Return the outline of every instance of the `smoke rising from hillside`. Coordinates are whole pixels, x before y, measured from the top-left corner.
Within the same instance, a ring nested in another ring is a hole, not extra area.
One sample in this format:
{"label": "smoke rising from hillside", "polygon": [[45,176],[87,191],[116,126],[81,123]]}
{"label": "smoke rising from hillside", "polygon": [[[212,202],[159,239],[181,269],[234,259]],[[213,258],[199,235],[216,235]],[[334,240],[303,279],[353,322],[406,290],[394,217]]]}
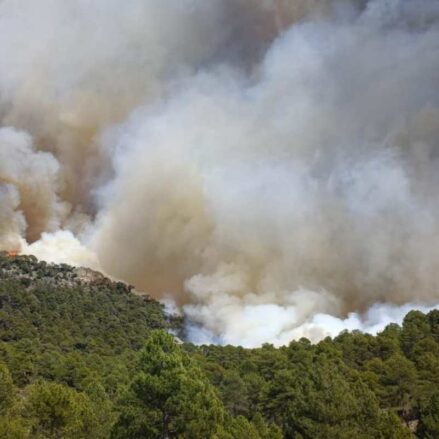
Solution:
{"label": "smoke rising from hillside", "polygon": [[315,340],[345,328],[375,331],[416,305],[431,307],[439,302],[439,200],[436,193],[439,181],[439,6],[435,0],[306,1],[302,0],[164,0],[97,0],[93,2],[66,0],[2,0],[0,4],[0,248],[36,254],[49,260],[90,265],[158,297],[175,299],[188,317],[190,337],[251,346],[266,342],[283,343],[305,335]]}

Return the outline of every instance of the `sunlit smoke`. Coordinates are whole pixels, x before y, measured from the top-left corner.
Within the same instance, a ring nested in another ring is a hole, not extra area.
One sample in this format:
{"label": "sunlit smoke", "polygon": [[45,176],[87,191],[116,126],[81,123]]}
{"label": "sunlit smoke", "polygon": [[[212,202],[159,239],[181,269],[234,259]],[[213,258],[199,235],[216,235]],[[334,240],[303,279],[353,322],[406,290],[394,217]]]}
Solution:
{"label": "sunlit smoke", "polygon": [[0,0],[0,119],[0,248],[35,254],[47,260],[87,265],[135,285],[138,290],[176,301],[188,318],[188,334],[194,340],[255,346],[267,342],[281,344],[304,336],[317,340],[345,329],[379,330],[391,321],[399,321],[407,310],[424,305],[425,310],[439,303],[439,200],[435,192],[439,181],[439,10],[436,0],[332,0],[227,0],[106,1]]}

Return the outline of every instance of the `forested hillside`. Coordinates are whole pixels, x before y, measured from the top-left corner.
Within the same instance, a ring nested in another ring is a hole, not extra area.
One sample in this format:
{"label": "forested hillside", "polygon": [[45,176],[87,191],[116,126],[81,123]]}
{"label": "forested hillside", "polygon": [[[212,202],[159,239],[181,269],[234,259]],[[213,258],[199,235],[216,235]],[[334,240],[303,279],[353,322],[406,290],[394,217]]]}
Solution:
{"label": "forested hillside", "polygon": [[269,345],[253,350],[235,347],[180,345],[168,330],[178,329],[179,320],[166,316],[161,305],[149,297],[137,295],[127,286],[88,270],[46,264],[31,257],[1,255],[0,260],[0,439],[42,438],[93,439],[181,438],[251,439],[292,438],[296,439],[405,438],[439,438],[439,310],[428,313],[412,312],[407,315],[402,326],[390,325],[378,336],[344,332],[334,339],[326,339],[313,346],[306,338],[279,349]]}

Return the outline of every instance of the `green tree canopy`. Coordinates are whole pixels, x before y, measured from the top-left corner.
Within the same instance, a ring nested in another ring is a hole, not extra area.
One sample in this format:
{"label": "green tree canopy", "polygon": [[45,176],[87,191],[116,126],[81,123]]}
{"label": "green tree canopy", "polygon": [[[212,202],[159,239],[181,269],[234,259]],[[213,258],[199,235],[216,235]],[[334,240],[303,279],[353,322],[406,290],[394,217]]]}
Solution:
{"label": "green tree canopy", "polygon": [[202,439],[215,436],[219,426],[223,424],[224,409],[213,387],[185,353],[178,347],[172,336],[163,331],[157,331],[150,337],[141,353],[140,373],[135,377],[131,385],[130,390],[124,401],[119,419],[113,430],[113,438],[179,438]]}

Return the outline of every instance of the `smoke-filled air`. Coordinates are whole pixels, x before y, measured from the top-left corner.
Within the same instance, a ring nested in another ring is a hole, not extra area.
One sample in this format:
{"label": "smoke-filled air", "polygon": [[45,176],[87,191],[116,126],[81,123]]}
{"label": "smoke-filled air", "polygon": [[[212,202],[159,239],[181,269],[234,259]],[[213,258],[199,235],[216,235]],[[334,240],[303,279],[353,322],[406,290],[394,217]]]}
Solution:
{"label": "smoke-filled air", "polygon": [[45,260],[90,266],[178,307],[186,315],[188,337],[195,342],[215,342],[256,346],[266,342],[284,344],[304,336],[314,341],[348,328],[376,332],[414,307],[426,310],[439,304],[439,3],[435,0],[123,0],[0,0],[0,249],[33,254]]}

